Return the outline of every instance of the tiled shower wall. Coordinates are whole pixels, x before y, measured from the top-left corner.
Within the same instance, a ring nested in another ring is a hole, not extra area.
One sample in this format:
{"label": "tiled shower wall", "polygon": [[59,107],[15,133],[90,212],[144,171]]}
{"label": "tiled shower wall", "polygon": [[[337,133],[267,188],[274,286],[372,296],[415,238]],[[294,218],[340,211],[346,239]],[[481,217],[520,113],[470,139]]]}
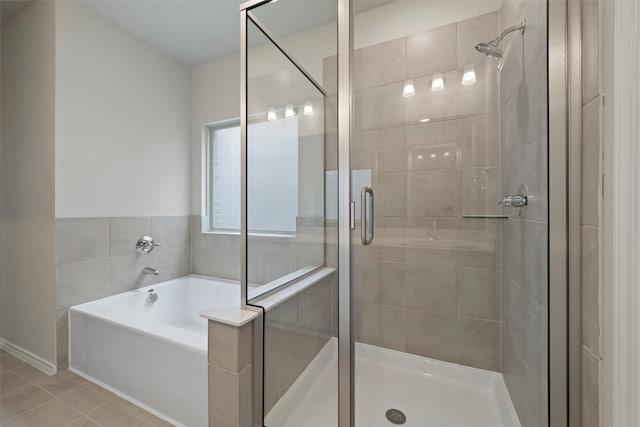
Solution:
{"label": "tiled shower wall", "polygon": [[289,299],[265,313],[264,369],[264,393],[265,415],[273,407],[325,345],[331,336],[336,336],[332,331],[337,316],[337,275],[333,274]]}
{"label": "tiled shower wall", "polygon": [[[311,265],[319,266],[324,256],[324,246],[319,236],[324,232],[322,226],[297,224],[296,237],[249,236],[248,247],[248,278],[250,283],[263,284],[273,281],[297,270]],[[197,274],[233,280],[240,280],[240,238],[238,234],[202,233],[202,216],[191,216],[191,227],[192,245],[191,249],[192,263],[192,273]],[[309,221],[323,221],[320,217]]]}
{"label": "tiled shower wall", "polygon": [[502,158],[502,187],[505,194],[517,194],[521,184],[527,185],[530,197],[526,215],[519,217],[515,209],[504,208],[504,213],[511,215],[511,219],[502,223],[502,258],[503,344],[502,351],[503,375],[512,400],[522,424],[528,426],[546,426],[548,413],[548,342],[547,338],[548,308],[548,191],[547,166],[548,162],[547,101],[546,1],[532,0],[506,0],[501,11],[501,29],[518,24],[523,16],[527,18],[526,34],[513,33],[504,45],[505,56],[500,78],[500,103]]}
{"label": "tiled shower wall", "polygon": [[[500,213],[496,201],[501,193],[497,87],[497,64],[474,50],[475,43],[493,39],[498,31],[498,11],[357,50],[355,56],[356,109],[355,114],[356,129],[352,159],[353,169],[370,169],[375,196],[376,235],[370,247],[355,243],[355,336],[358,341],[443,360],[497,371],[501,370],[501,290],[497,268],[499,257],[498,220],[461,219],[462,214],[479,215]],[[475,66],[478,82],[469,86],[461,86],[462,71],[469,63]],[[437,72],[444,73],[445,91],[430,92],[431,76]],[[404,79],[413,78],[417,95],[409,99],[402,96]],[[353,241],[358,243],[360,230],[355,230]],[[325,67],[332,66],[334,58],[325,60]]]}
{"label": "tiled shower wall", "polygon": [[[171,217],[80,218],[56,219],[56,304],[58,369],[64,369],[68,364],[68,307],[141,287],[183,276],[191,273],[190,216],[177,216]],[[135,248],[136,241],[144,235],[149,235],[162,244],[149,254],[137,254]],[[160,271],[158,276],[144,275],[142,271],[144,267],[152,267]]]}

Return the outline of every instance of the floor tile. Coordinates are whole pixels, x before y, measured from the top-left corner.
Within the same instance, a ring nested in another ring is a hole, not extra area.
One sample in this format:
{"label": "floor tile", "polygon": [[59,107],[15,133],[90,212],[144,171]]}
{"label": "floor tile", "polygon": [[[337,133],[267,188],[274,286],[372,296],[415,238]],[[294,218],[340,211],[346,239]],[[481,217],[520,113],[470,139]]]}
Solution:
{"label": "floor tile", "polygon": [[98,408],[111,400],[114,396],[111,392],[99,387],[92,387],[90,388],[83,385],[79,385],[74,388],[63,393],[57,396],[61,399],[77,410],[85,414],[90,412]]}
{"label": "floor tile", "polygon": [[100,427],[99,424],[98,424],[91,420],[85,417],[83,417],[69,425],[69,427]]}
{"label": "floor tile", "polygon": [[90,413],[87,416],[98,423],[102,426],[107,427],[138,426],[143,427],[170,427],[171,425],[148,412],[119,397],[116,397],[105,405]]}
{"label": "floor tile", "polygon": [[58,395],[68,391],[78,386],[79,382],[75,378],[76,376],[69,371],[66,370],[52,376],[45,375],[45,377],[40,377],[33,381],[37,385],[41,387],[51,394]]}
{"label": "floor tile", "polygon": [[52,395],[51,395],[33,384],[27,383],[14,389],[10,392],[4,394],[0,400],[0,424],[12,418],[22,414],[28,410],[32,409],[48,400],[52,399]]}
{"label": "floor tile", "polygon": [[72,408],[64,402],[57,399],[50,399],[44,403],[3,424],[3,427],[64,427],[81,418],[82,414]]}
{"label": "floor tile", "polygon": [[19,359],[13,356],[6,352],[2,351],[0,358],[0,369],[14,370],[28,365],[26,363]]}
{"label": "floor tile", "polygon": [[49,375],[30,365],[26,364],[21,367],[14,370],[15,373],[24,378],[32,382],[34,382],[38,380],[42,380],[50,376]]}
{"label": "floor tile", "polygon": [[114,399],[93,411],[88,414],[89,417],[96,422],[105,427],[135,426],[139,421],[131,407],[131,404],[124,404],[119,400]]}
{"label": "floor tile", "polygon": [[4,370],[0,372],[0,396],[5,394],[22,385],[27,384],[27,380],[17,375],[13,372],[9,370]]}

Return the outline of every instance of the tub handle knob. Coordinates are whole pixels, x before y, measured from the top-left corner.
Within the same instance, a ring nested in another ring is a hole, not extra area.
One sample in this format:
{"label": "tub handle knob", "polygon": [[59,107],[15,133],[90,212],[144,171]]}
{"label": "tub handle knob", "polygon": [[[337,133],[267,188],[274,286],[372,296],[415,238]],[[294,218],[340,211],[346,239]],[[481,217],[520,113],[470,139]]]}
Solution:
{"label": "tub handle knob", "polygon": [[162,246],[162,244],[158,242],[155,242],[151,236],[143,236],[136,242],[136,252],[139,254],[146,254],[151,252],[154,248],[158,246]]}

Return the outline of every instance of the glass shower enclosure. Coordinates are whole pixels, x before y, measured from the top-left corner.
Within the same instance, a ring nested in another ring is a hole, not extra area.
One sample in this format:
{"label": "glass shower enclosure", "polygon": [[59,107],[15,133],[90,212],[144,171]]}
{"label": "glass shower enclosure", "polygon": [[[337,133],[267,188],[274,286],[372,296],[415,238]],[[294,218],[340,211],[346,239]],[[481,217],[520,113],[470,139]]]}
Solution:
{"label": "glass shower enclosure", "polygon": [[[258,0],[241,5],[242,42],[243,210],[243,303],[263,310],[264,328],[260,333],[262,362],[256,372],[256,424],[268,426],[545,426],[566,420],[566,340],[561,245],[550,246],[550,236],[564,227],[561,183],[550,189],[550,179],[563,175],[562,93],[564,82],[557,62],[563,47],[562,3],[537,0],[379,2]],[[280,206],[278,218],[265,218],[263,205]]]}

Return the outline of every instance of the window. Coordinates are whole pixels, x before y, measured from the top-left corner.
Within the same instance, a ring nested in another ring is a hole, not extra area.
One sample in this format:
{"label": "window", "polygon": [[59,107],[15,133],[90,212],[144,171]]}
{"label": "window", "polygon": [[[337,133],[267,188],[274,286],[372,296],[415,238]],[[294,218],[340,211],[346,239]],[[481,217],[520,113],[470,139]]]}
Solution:
{"label": "window", "polygon": [[[298,118],[269,122],[251,123],[248,128],[248,191],[251,195],[248,207],[249,233],[254,234],[285,235],[295,235],[298,212]],[[238,121],[230,123],[208,126],[206,150],[207,154],[206,211],[208,231],[238,233],[240,229],[240,201],[241,197],[240,180],[240,127]]]}

